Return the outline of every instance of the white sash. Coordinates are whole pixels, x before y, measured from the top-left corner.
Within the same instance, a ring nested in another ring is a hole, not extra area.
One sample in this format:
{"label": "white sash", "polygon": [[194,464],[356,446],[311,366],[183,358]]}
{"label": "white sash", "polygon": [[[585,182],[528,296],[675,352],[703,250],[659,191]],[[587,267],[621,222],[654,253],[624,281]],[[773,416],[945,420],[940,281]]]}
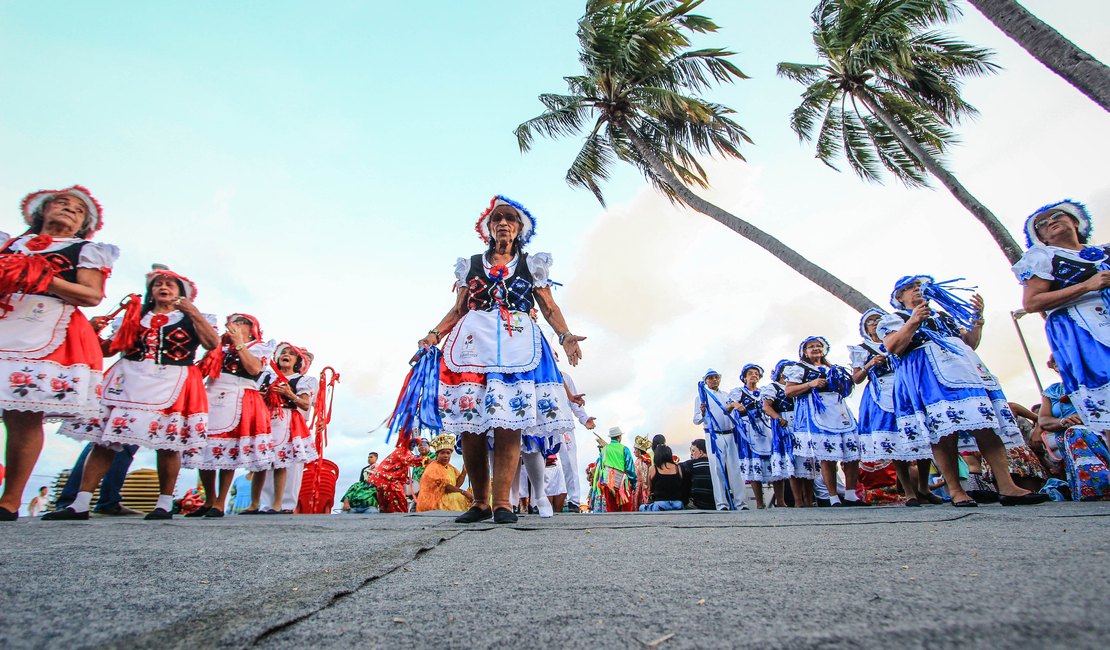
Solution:
{"label": "white sash", "polygon": [[39,295],[13,294],[10,298],[13,309],[0,319],[0,360],[25,359],[36,359],[44,357],[56,350],[64,342],[69,322],[75,308],[57,298]]}
{"label": "white sash", "polygon": [[535,369],[539,365],[541,354],[540,331],[526,312],[510,312],[512,335],[507,331],[498,311],[469,311],[449,334],[445,343],[443,357],[451,371],[485,373],[495,372],[520,373]]}

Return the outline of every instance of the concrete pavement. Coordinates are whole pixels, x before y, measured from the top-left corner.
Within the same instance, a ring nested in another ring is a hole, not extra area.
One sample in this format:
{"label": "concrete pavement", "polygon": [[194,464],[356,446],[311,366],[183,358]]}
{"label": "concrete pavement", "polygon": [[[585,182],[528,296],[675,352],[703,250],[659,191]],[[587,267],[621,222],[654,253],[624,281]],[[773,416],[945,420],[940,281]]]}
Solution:
{"label": "concrete pavement", "polygon": [[873,646],[908,648],[1029,647],[1105,648],[1109,637],[1110,503],[1067,504],[1014,508],[991,506],[961,511],[948,506],[640,514],[528,516],[513,526],[459,526],[447,514],[230,517],[219,520],[94,519],[90,522],[23,521],[0,526],[2,594],[0,648],[93,647],[150,648],[242,647],[395,648],[569,647],[630,648],[823,648]]}

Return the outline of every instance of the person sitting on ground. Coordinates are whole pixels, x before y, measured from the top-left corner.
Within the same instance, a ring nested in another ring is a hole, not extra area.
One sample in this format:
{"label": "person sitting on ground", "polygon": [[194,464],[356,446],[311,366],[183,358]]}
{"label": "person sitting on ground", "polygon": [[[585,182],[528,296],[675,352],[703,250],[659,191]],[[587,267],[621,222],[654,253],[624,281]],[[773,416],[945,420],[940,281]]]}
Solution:
{"label": "person sitting on ground", "polygon": [[461,472],[449,463],[457,440],[453,434],[444,433],[436,437],[431,444],[434,451],[434,460],[423,467],[416,503],[416,512],[423,512],[436,510],[465,512],[473,501],[473,495],[470,491],[460,488],[466,477],[465,469]]}
{"label": "person sitting on ground", "polygon": [[673,462],[673,453],[668,445],[663,444],[656,447],[653,463],[647,472],[647,481],[650,486],[651,502],[640,506],[639,511],[654,512],[676,510],[682,510],[684,506],[684,493],[683,475],[681,467]]}
{"label": "person sitting on ground", "polygon": [[713,490],[711,471],[704,439],[696,439],[691,443],[690,452],[690,459],[679,464],[684,478],[684,496],[683,500],[689,509],[710,510],[716,510],[716,503]]}
{"label": "person sitting on ground", "polygon": [[348,488],[342,498],[341,512],[352,514],[371,513],[378,513],[378,505],[376,488],[366,480],[359,480]]}

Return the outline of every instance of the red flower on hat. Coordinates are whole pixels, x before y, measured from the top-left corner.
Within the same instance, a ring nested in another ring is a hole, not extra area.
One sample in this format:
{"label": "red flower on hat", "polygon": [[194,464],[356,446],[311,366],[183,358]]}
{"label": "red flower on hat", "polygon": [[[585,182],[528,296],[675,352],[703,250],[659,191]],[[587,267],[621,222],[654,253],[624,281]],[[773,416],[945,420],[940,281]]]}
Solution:
{"label": "red flower on hat", "polygon": [[54,243],[54,239],[50,235],[39,234],[25,243],[26,250],[37,252],[44,250]]}

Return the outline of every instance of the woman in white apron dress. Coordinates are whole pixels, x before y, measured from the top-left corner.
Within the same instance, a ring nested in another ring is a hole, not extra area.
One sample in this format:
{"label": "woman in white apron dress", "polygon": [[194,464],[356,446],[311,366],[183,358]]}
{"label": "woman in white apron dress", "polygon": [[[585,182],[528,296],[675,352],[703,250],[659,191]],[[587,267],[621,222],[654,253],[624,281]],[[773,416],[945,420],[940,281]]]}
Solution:
{"label": "woman in white apron dress", "polygon": [[[911,429],[903,431],[899,427],[894,409],[894,369],[877,333],[878,322],[886,312],[873,308],[865,312],[860,321],[861,344],[848,347],[853,381],[857,385],[867,382],[859,407],[859,431],[861,461],[870,463],[886,460],[893,460],[896,475],[906,496],[905,506],[920,506],[922,501],[938,505],[944,501],[928,490],[929,465],[932,459],[932,448],[927,434]],[[917,462],[918,481],[911,480],[909,462]]]}
{"label": "woman in white apron dress", "polygon": [[[896,284],[890,301],[897,311],[880,319],[877,331],[889,353],[896,357],[894,396],[894,406],[899,427],[904,432],[927,434],[933,449],[933,458],[945,479],[954,507],[973,507],[978,504],[959,486],[958,449],[979,450],[993,467],[1008,467],[1006,448],[1025,443],[998,382],[974,351],[980,342],[983,320],[978,318],[970,330],[961,328],[949,314],[932,310],[920,290],[923,282],[933,283],[931,276],[904,276]],[[1014,484],[1009,472],[999,472],[996,476],[1002,505],[1017,505],[1039,503],[1048,499],[1047,495],[1032,494]],[[983,301],[978,295],[969,300],[973,308],[982,315]]]}
{"label": "woman in white apron dress", "polygon": [[807,337],[799,346],[799,362],[787,367],[784,372],[786,395],[795,399],[795,413],[794,430],[801,448],[801,455],[819,460],[821,464],[821,475],[830,493],[830,506],[842,505],[837,493],[837,463],[843,464],[845,479],[845,505],[862,505],[855,493],[860,457],[858,432],[856,420],[844,398],[850,394],[852,386],[848,369],[830,364],[827,360],[829,344],[825,337]]}
{"label": "woman in white apron dress", "polygon": [[88,519],[91,494],[113,463],[116,451],[123,445],[137,445],[156,450],[160,492],[155,508],[145,518],[152,520],[172,519],[173,495],[181,465],[181,454],[205,445],[208,420],[208,401],[201,372],[195,364],[197,348],[213,349],[219,344],[214,315],[201,313],[193,303],[198,292],[193,281],[157,264],[146,278],[146,291],[141,308],[114,319],[112,337],[106,346],[109,353],[121,352],[122,356],[106,373],[103,384],[100,415],[95,418],[69,421],[59,431],[76,439],[94,442],[95,446],[87,457],[77,498],[71,506],[44,516],[46,520]]}
{"label": "woman in white apron dress", "polygon": [[1024,287],[1023,304],[1025,311],[1046,313],[1046,333],[1066,394],[1087,428],[1102,434],[1110,445],[1110,245],[1094,246],[1088,244],[1091,232],[1091,218],[1085,206],[1073,201],[1063,201],[1040,208],[1026,220],[1025,227],[1029,249],[1012,269]]}
{"label": "woman in white apron dress", "polygon": [[[419,343],[423,348],[444,342],[438,401],[445,431],[459,436],[465,466],[474,487],[475,505],[456,519],[460,523],[472,523],[493,517],[496,523],[516,522],[509,500],[510,485],[517,475],[521,444],[546,455],[557,451],[562,432],[573,431],[574,424],[563,383],[552,352],[529,312],[537,307],[555,331],[572,367],[582,358],[579,343],[584,338],[571,333],[553,296],[548,271],[552,258],[544,252],[530,255],[522,251],[535,232],[535,218],[520,204],[500,195],[494,197],[474,227],[488,250],[456,263],[456,305]],[[489,450],[493,450],[492,511],[490,505]]]}
{"label": "woman in white apron dress", "polygon": [[79,307],[96,307],[103,298],[105,281],[120,253],[115,246],[89,241],[102,225],[101,207],[86,188],[76,185],[66,189],[37,191],[24,198],[20,207],[28,230],[15,238],[1,232],[4,243],[0,251],[0,336],[0,385],[0,401],[6,432],[6,475],[0,503],[0,521],[16,521],[24,489],[44,444],[44,419],[96,416],[99,410],[97,391],[102,379],[103,360],[98,337]]}
{"label": "woman in white apron dress", "polygon": [[[200,470],[200,477],[205,489],[205,505],[186,516],[222,517],[227,496],[237,468],[258,466],[269,462],[273,451],[271,431],[271,414],[258,390],[263,369],[274,348],[273,342],[261,342],[262,333],[258,320],[249,314],[238,313],[228,316],[225,333],[219,346],[203,359],[200,367],[208,379],[209,419],[207,445],[184,454],[183,466]],[[219,473],[219,492],[216,483],[217,469]]]}

